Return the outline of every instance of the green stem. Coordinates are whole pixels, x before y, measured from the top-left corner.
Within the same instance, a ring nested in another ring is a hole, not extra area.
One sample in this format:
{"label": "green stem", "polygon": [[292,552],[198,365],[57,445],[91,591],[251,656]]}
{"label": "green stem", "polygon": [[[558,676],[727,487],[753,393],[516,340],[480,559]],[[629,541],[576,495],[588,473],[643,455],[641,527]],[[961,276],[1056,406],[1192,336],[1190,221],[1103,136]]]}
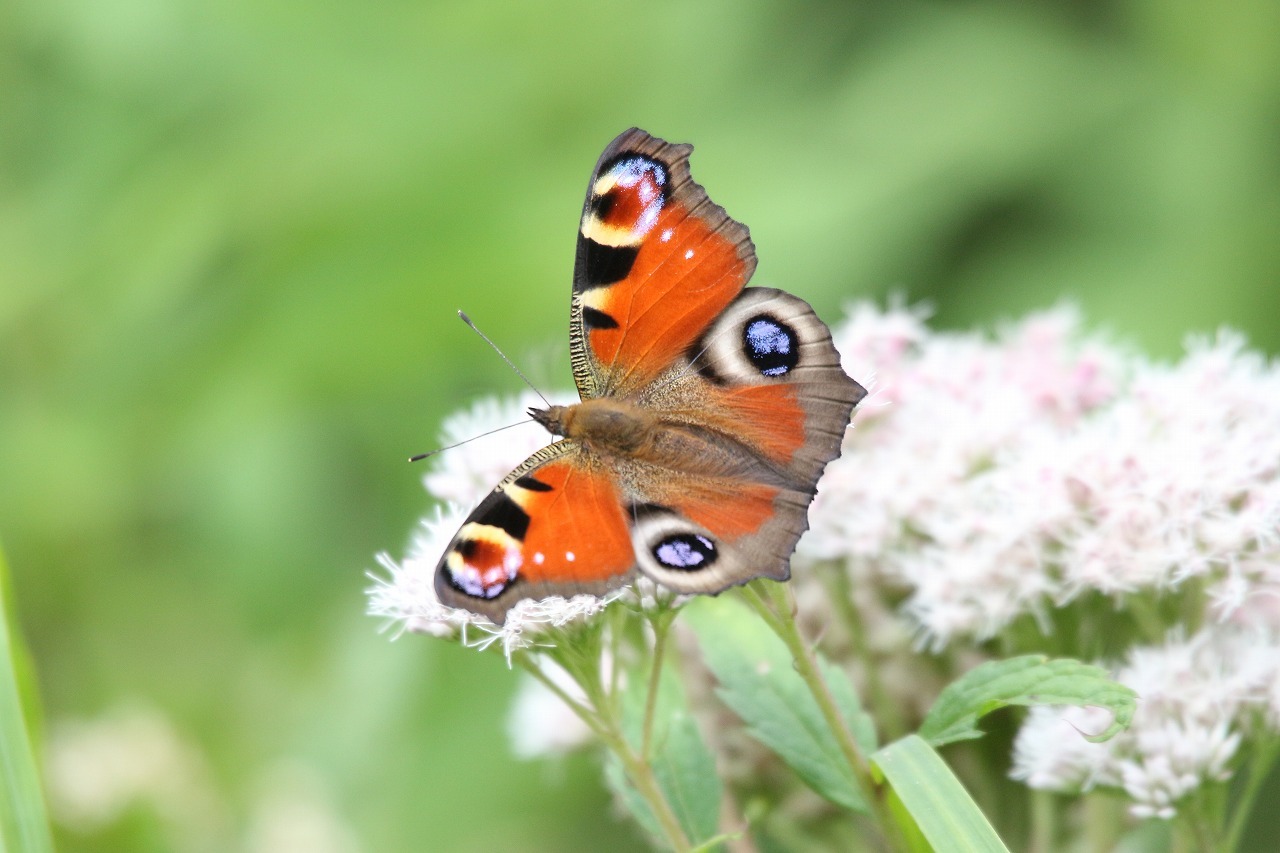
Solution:
{"label": "green stem", "polygon": [[1215,842],[1215,833],[1212,826],[1212,822],[1207,814],[1207,800],[1203,786],[1197,793],[1186,801],[1184,808],[1180,810],[1183,825],[1190,831],[1195,849],[1204,853],[1210,853],[1220,849]]}
{"label": "green stem", "polygon": [[625,770],[637,790],[652,810],[668,841],[678,853],[691,850],[693,846],[690,842],[659,786],[649,764],[634,752],[623,736],[619,735],[607,741],[622,762]]}
{"label": "green stem", "polygon": [[532,660],[531,656],[524,654],[517,654],[512,657],[521,667],[555,695],[599,737],[603,737],[604,729],[603,723],[597,714],[571,696],[562,688],[546,675],[544,671]]}
{"label": "green stem", "polygon": [[528,655],[521,654],[515,657],[524,668],[566,704],[619,759],[629,779],[652,812],[668,842],[677,853],[693,849],[690,842],[659,786],[648,762],[633,750],[623,734],[617,711],[617,706],[601,685],[598,668],[593,675],[585,672],[577,672],[572,666],[564,669],[573,677],[588,699],[589,705],[575,700],[563,689],[554,683]]}
{"label": "green stem", "polygon": [[1054,844],[1056,832],[1056,809],[1053,794],[1040,790],[1032,790],[1030,794],[1031,802],[1031,835],[1028,849],[1034,853],[1048,853],[1055,849]]}
{"label": "green stem", "polygon": [[[882,834],[890,845],[901,850],[908,849],[898,830],[898,824],[872,775],[870,766],[844,720],[825,680],[822,676],[815,656],[801,635],[794,619],[795,603],[790,588],[783,584],[765,581],[743,588],[745,599],[786,645],[793,658],[797,672],[809,688],[852,773],[864,800],[872,810]],[[772,606],[765,601],[760,589],[767,590]]]}
{"label": "green stem", "polygon": [[663,613],[654,617],[651,621],[655,636],[652,654],[653,658],[651,667],[643,719],[641,746],[640,755],[646,763],[651,759],[652,736],[654,719],[662,670],[666,655],[665,651],[670,627],[673,621],[670,614]]}
{"label": "green stem", "polygon": [[1095,790],[1083,796],[1083,819],[1081,823],[1084,828],[1085,841],[1084,850],[1111,850],[1117,843],[1118,829],[1123,823],[1123,805],[1119,799]]}
{"label": "green stem", "polygon": [[1257,796],[1268,776],[1280,751],[1280,738],[1271,737],[1255,751],[1249,767],[1249,774],[1246,786],[1233,811],[1228,831],[1222,847],[1223,853],[1234,853],[1239,847]]}
{"label": "green stem", "polygon": [[828,585],[832,592],[831,602],[840,615],[849,635],[854,657],[862,662],[862,669],[869,701],[873,709],[872,717],[883,726],[883,734],[887,743],[907,735],[903,714],[899,713],[892,698],[879,675],[880,667],[876,666],[861,616],[855,603],[853,585],[846,567],[833,565],[821,573],[823,578],[830,578]]}

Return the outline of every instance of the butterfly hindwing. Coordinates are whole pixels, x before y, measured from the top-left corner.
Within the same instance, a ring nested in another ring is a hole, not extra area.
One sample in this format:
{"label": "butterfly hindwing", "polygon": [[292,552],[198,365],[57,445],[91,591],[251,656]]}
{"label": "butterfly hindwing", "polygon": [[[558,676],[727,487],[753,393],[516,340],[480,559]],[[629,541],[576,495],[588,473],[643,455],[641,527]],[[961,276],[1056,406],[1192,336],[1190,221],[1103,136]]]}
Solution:
{"label": "butterfly hindwing", "polygon": [[812,494],[826,465],[840,453],[841,444],[853,410],[867,391],[844,372],[829,330],[803,299],[774,288],[754,287],[745,289],[704,331],[687,366],[709,385],[710,405],[703,410],[732,425],[735,437],[774,463],[784,465],[792,482]]}
{"label": "butterfly hindwing", "polygon": [[704,450],[681,453],[640,479],[649,511],[635,516],[632,533],[639,568],[656,581],[683,592],[716,592],[758,577],[788,578],[790,556],[807,525],[807,510],[825,466],[839,454],[846,425],[866,391],[844,373],[827,328],[804,300],[772,288],[746,288],[707,328],[676,374],[682,378],[661,391],[655,406],[668,432],[696,431],[708,445]]}

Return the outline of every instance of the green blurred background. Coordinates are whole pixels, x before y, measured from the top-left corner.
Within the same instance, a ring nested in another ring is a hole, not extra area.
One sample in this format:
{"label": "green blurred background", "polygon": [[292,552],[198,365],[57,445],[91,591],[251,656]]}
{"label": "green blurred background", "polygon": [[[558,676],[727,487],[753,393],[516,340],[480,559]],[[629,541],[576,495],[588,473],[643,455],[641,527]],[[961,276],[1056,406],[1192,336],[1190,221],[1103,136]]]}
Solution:
{"label": "green blurred background", "polygon": [[615,821],[590,758],[523,764],[510,757],[502,726],[515,680],[499,660],[412,636],[391,644],[364,611],[365,572],[380,548],[399,554],[427,503],[407,454],[433,447],[440,418],[481,394],[519,391],[519,380],[453,317],[463,307],[546,387],[567,387],[567,311],[576,222],[588,174],[602,146],[633,123],[671,140],[695,142],[694,176],[753,233],[761,260],[755,281],[796,291],[831,319],[849,299],[898,292],[934,303],[938,325],[965,328],[1071,298],[1089,321],[1164,357],[1177,354],[1184,334],[1233,324],[1269,353],[1280,345],[1280,8],[1272,1],[627,3],[306,3],[287,0],[12,0],[0,6],[0,529],[9,556],[20,621],[37,668],[47,737],[74,721],[150,715],[182,743],[190,801],[129,800],[97,821],[63,816],[58,839],[63,850],[269,849],[280,810],[310,819],[333,850],[559,850],[640,847],[636,831]]}

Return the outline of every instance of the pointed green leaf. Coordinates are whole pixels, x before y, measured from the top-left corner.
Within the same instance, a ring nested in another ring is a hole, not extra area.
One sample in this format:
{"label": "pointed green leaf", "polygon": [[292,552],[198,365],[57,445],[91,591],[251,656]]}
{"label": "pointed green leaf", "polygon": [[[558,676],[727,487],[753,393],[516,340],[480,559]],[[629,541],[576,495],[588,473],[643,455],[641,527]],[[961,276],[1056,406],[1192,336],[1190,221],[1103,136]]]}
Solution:
{"label": "pointed green leaf", "polygon": [[990,823],[946,764],[927,742],[916,735],[910,735],[871,755],[872,764],[879,770],[933,849],[958,853],[1008,853],[1006,848]]}
{"label": "pointed green leaf", "polygon": [[[842,807],[865,812],[867,808],[854,777],[808,686],[796,671],[787,648],[758,617],[732,599],[693,602],[681,613],[698,635],[706,663],[719,681],[718,695],[747,725],[755,738],[778,754],[813,790]],[[852,685],[844,674],[824,663],[821,667],[847,723],[865,748],[874,745],[874,730],[858,702]]]}
{"label": "pointed green leaf", "polygon": [[17,657],[20,652],[16,636],[11,634],[12,611],[9,602],[8,570],[0,550],[0,850],[42,853],[53,849],[46,816],[42,790],[32,750],[19,689]]}
{"label": "pointed green leaf", "polygon": [[1038,655],[1027,655],[1006,660],[989,662],[979,665],[943,690],[931,709],[919,731],[919,735],[935,746],[982,736],[976,722],[983,716],[1007,705],[1072,705],[1105,707],[1113,713],[1113,722],[1104,732],[1087,738],[1092,741],[1107,740],[1128,726],[1135,708],[1135,693],[1129,688],[1114,682],[1102,668],[1071,659],[1051,659]]}

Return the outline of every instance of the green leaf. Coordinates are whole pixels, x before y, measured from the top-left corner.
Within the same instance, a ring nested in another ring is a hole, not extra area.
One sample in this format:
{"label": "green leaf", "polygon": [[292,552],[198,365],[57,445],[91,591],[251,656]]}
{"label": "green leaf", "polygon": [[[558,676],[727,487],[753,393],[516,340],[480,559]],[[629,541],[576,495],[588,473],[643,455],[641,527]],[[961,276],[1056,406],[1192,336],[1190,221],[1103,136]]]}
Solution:
{"label": "green leaf", "polygon": [[[695,844],[711,838],[718,832],[722,784],[716,769],[714,756],[703,739],[689,711],[678,680],[669,669],[662,674],[655,712],[650,764],[658,785],[689,839]],[[616,756],[611,756],[606,768],[606,778],[646,831],[656,839],[664,839],[664,833],[647,803],[633,788]],[[638,673],[623,694],[623,721],[633,748],[639,753],[644,711],[647,679]]]}
{"label": "green leaf", "polygon": [[17,659],[19,652],[16,636],[11,637],[9,625],[13,617],[9,605],[8,570],[0,550],[0,850],[40,853],[53,850],[40,783],[25,721],[19,687]]}
{"label": "green leaf", "polygon": [[982,733],[976,726],[978,719],[995,710],[1010,705],[1072,705],[1105,707],[1113,713],[1113,722],[1104,732],[1086,738],[1095,742],[1107,740],[1128,726],[1135,709],[1135,692],[1113,681],[1102,668],[1071,659],[1049,659],[1040,655],[1028,655],[1001,661],[993,661],[979,665],[944,689],[932,707],[918,733],[934,747],[953,742],[981,737]]}
{"label": "green leaf", "polygon": [[[732,599],[692,602],[681,613],[698,635],[706,663],[719,681],[718,695],[746,723],[755,738],[778,754],[811,788],[835,804],[864,813],[869,809],[858,789],[856,781],[808,686],[796,671],[787,648],[760,619]],[[849,678],[834,667],[820,661],[821,669],[847,723],[864,748],[874,748],[874,728],[860,706]]]}
{"label": "green leaf", "polygon": [[935,850],[963,853],[1007,850],[992,826],[947,765],[926,741],[916,735],[910,735],[871,755],[871,762],[882,774],[920,831]]}

